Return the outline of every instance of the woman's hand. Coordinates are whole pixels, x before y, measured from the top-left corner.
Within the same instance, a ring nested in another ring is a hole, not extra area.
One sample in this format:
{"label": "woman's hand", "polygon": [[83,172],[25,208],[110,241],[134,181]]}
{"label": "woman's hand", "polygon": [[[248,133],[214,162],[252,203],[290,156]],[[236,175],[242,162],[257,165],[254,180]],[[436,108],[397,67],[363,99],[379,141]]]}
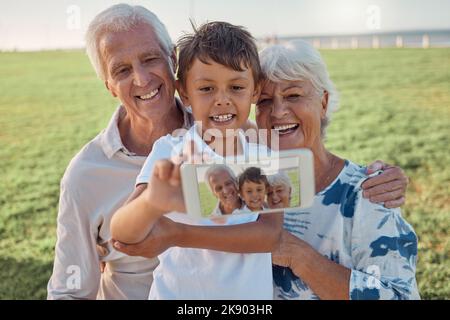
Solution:
{"label": "woman's hand", "polygon": [[368,179],[362,184],[363,192],[363,196],[374,203],[384,203],[385,208],[394,208],[402,206],[405,202],[405,195],[409,180],[402,169],[397,166],[392,166],[381,161],[379,159],[367,167],[367,174],[371,174],[379,170],[384,170],[380,175]]}
{"label": "woman's hand", "polygon": [[176,244],[176,240],[181,231],[181,225],[163,216],[156,222],[151,231],[142,242],[135,244],[125,244],[111,239],[112,246],[117,250],[130,256],[140,256],[148,258],[154,258]]}
{"label": "woman's hand", "polygon": [[272,251],[272,263],[277,265],[290,268],[293,270],[295,268],[296,256],[297,258],[296,252],[301,245],[302,240],[296,237],[289,232],[283,229],[279,243],[279,245],[273,253]]}

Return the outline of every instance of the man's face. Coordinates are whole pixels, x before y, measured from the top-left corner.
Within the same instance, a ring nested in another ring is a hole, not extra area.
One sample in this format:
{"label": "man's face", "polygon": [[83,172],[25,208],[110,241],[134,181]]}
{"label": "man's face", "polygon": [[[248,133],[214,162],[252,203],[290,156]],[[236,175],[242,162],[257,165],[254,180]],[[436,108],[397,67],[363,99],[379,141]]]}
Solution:
{"label": "man's face", "polygon": [[236,181],[230,176],[228,172],[222,170],[213,173],[209,179],[209,183],[212,190],[216,198],[218,198],[223,206],[229,206],[234,205],[238,202],[239,198]]}
{"label": "man's face", "polygon": [[175,56],[168,56],[160,46],[158,39],[152,28],[146,24],[140,24],[128,31],[105,34],[100,42],[100,50],[103,60],[106,77],[105,85],[114,97],[118,97],[131,117],[137,117],[154,120],[159,119],[171,110],[168,106],[174,105],[175,79],[170,63],[175,67]]}
{"label": "man's face", "polygon": [[245,181],[242,185],[240,192],[242,198],[247,206],[250,210],[255,211],[262,210],[265,199],[266,193],[266,187],[263,182],[257,183],[250,181]]}
{"label": "man's face", "polygon": [[179,90],[182,98],[185,105],[191,105],[195,121],[201,121],[203,131],[210,129],[215,129],[221,131],[222,137],[226,136],[226,129],[237,129],[241,128],[248,118],[250,110],[251,104],[256,102],[259,95],[259,87],[255,87],[255,83],[251,69],[243,68],[245,71],[236,71],[210,60],[207,65],[196,58],[187,73],[185,88],[179,84]]}
{"label": "man's face", "polygon": [[283,184],[279,184],[279,185],[270,186],[269,189],[267,196],[267,200],[269,208],[273,209],[284,208],[289,208],[290,206],[291,188]]}

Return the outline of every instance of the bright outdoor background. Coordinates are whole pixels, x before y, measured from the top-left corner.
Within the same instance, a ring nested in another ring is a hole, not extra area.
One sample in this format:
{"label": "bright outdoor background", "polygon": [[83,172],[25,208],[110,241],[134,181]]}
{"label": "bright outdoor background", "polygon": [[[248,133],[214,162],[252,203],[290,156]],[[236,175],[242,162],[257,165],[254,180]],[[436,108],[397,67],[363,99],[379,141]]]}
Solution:
{"label": "bright outdoor background", "polygon": [[[450,49],[444,45],[440,48],[434,47],[432,37],[428,48],[398,48],[321,50],[332,77],[341,95],[341,107],[334,117],[328,131],[327,147],[336,154],[362,164],[381,159],[402,167],[410,178],[406,204],[403,208],[403,214],[416,230],[419,238],[417,276],[421,297],[427,299],[450,299],[450,293],[450,88]],[[60,180],[71,158],[106,125],[117,105],[96,77],[83,50],[26,52],[0,52],[0,299],[45,299],[46,285],[52,270],[56,229],[56,220]],[[21,6],[26,9],[23,1],[2,1],[0,3],[0,50],[29,49],[26,44],[32,42],[33,28],[20,27],[15,21],[32,21],[36,30],[53,29],[52,19],[21,19],[33,12],[39,17],[43,12],[78,2],[81,8],[88,6],[87,1],[42,1],[43,10],[17,10]],[[404,24],[409,21],[411,25],[396,26],[387,19],[385,29],[382,18],[378,31],[413,30],[436,28],[450,28],[450,19],[442,19],[450,1],[391,1],[397,8],[385,11],[388,1],[370,1],[381,7],[381,18],[394,16]],[[269,21],[267,7],[264,15],[256,14],[249,21],[247,26],[256,36],[325,34],[329,36],[338,22],[331,20],[329,11],[320,11],[327,18],[319,22],[310,18],[311,32],[295,32],[296,25],[289,19],[284,19],[289,27],[290,33],[283,28],[282,17]],[[200,22],[206,18],[217,19],[222,8],[211,11],[209,16],[201,1],[174,1],[187,8],[179,29],[170,13],[174,6],[164,6],[162,1],[142,1],[149,9],[155,3],[155,11],[168,26],[174,38],[181,34],[188,16],[195,16]],[[113,1],[99,1],[82,22],[80,33],[94,14],[110,5]],[[366,25],[360,23],[356,25],[349,24],[339,33],[370,33]],[[348,16],[353,10],[367,18],[365,8],[356,10],[362,2],[367,6],[370,2],[341,1],[347,4]],[[64,42],[55,35],[40,43],[46,48],[53,48]],[[295,10],[304,4],[316,18],[320,12],[308,1],[296,1]],[[228,12],[223,12],[225,20],[246,25]],[[280,14],[295,11],[277,1]],[[69,47],[78,47],[80,39],[75,36]],[[338,1],[315,1],[325,6]],[[406,19],[405,11],[411,10],[412,21]],[[269,31],[260,25],[272,25]],[[240,2],[230,2],[237,9]],[[66,12],[62,9],[63,24]],[[443,25],[433,25],[433,14],[435,22]]]}

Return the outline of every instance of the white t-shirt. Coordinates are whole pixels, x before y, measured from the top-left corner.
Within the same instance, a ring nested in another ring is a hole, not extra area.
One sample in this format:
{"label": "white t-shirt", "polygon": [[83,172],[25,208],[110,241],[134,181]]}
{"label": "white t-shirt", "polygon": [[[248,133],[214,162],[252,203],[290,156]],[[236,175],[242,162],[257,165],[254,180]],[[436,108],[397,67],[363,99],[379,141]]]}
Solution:
{"label": "white t-shirt", "polygon": [[[260,299],[268,300],[273,298],[273,290],[271,253],[236,254],[204,249],[199,249],[172,247],[159,256],[160,263],[153,273],[154,280],[149,295],[149,299],[237,299],[241,300]],[[216,159],[223,159],[212,150],[201,138],[197,132],[197,128],[195,124],[185,135],[177,137],[167,135],[157,140],[136,181],[136,185],[148,182],[155,162],[160,159],[166,159],[181,151],[186,144],[192,141],[196,144],[197,149]],[[218,225],[211,219],[194,220],[184,213],[171,212],[165,215],[174,221],[194,225]],[[245,156],[260,154],[265,155],[269,152],[266,146],[248,143],[243,134],[238,134]],[[228,217],[225,221],[221,221],[220,225],[230,225],[247,223],[255,221],[259,218],[257,214],[250,213],[245,215],[235,215]]]}

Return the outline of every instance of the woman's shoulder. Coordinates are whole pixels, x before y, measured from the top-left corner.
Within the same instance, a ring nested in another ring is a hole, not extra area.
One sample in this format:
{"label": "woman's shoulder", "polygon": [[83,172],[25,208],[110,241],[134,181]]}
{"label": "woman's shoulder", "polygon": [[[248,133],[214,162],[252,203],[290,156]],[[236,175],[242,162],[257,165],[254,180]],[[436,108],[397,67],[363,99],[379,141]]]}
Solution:
{"label": "woman's shoulder", "polygon": [[366,168],[351,161],[345,159],[345,165],[336,179],[331,183],[329,187],[319,193],[318,196],[321,197],[321,204],[324,206],[337,205],[343,217],[352,218],[354,214],[356,203],[360,197],[362,182],[367,179]]}

